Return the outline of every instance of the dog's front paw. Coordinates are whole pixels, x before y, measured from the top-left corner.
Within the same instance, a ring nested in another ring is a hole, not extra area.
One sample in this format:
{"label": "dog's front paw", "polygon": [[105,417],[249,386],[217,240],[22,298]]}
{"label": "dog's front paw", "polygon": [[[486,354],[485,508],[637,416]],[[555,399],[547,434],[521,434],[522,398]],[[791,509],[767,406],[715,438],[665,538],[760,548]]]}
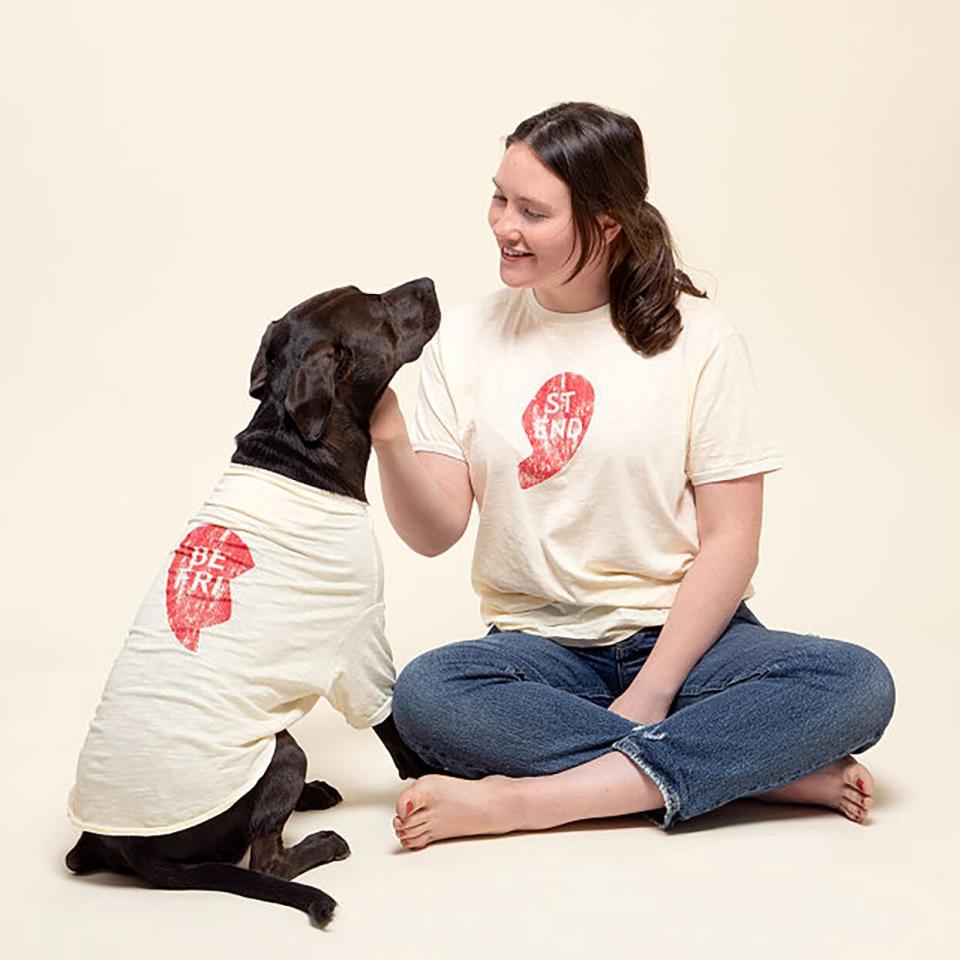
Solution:
{"label": "dog's front paw", "polygon": [[344,799],[338,790],[324,781],[315,780],[304,784],[299,798],[294,809],[298,811],[307,810],[326,809],[339,803]]}
{"label": "dog's front paw", "polygon": [[350,857],[351,850],[345,839],[333,830],[321,830],[308,835],[304,842],[309,844],[312,849],[322,852],[322,858],[316,863],[325,863]]}
{"label": "dog's front paw", "polygon": [[333,860],[341,860],[350,856],[351,852],[350,848],[345,839],[335,832],[330,830],[330,839],[335,851]]}

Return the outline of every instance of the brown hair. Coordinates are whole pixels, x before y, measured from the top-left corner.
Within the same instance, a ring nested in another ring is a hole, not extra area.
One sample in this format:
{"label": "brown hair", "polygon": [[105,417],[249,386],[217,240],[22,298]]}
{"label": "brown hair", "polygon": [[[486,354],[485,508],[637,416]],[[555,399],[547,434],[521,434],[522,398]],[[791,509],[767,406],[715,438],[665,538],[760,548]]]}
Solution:
{"label": "brown hair", "polygon": [[648,358],[672,347],[683,326],[676,302],[681,291],[705,298],[706,293],[697,289],[687,275],[676,266],[673,241],[661,213],[645,199],[648,187],[642,132],[634,119],[590,102],[562,102],[522,121],[505,139],[505,149],[516,142],[524,142],[542,163],[566,183],[570,191],[574,226],[581,243],[581,256],[569,280],[578,274],[602,244],[602,226],[596,218],[602,212],[622,226],[611,245],[610,274],[610,307],[613,324],[632,348]]}

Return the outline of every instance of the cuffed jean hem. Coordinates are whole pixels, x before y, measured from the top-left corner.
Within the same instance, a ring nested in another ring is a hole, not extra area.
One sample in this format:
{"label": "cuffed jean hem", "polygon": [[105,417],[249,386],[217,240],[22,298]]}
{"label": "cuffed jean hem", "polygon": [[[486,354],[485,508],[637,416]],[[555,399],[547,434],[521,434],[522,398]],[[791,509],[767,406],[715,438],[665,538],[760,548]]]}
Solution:
{"label": "cuffed jean hem", "polygon": [[631,760],[652,780],[659,790],[665,801],[666,806],[657,808],[651,811],[641,811],[640,815],[665,831],[673,824],[679,812],[680,802],[678,795],[667,783],[662,773],[657,769],[651,766],[649,760],[641,755],[631,734],[613,743],[612,747],[625,755]]}

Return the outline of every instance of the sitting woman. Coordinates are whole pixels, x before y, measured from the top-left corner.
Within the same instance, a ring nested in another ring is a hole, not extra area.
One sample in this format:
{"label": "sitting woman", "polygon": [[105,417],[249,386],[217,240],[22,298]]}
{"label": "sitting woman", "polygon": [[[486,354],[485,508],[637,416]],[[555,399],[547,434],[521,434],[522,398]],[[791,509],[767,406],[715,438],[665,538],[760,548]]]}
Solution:
{"label": "sitting woman", "polygon": [[488,634],[424,652],[400,671],[392,709],[399,735],[435,769],[400,792],[393,828],[405,847],[415,850],[444,837],[542,829],[578,820],[639,812],[664,830],[741,797],[821,805],[862,823],[872,804],[873,779],[852,756],[877,743],[892,715],[896,690],[881,658],[855,643],[767,629],[748,608],[761,528],[763,475],[783,466],[763,419],[744,337],[676,265],[668,226],[649,202],[642,133],[634,120],[591,103],[562,103],[522,122],[506,140],[488,218],[498,246],[504,288],[446,314],[439,332],[424,351],[412,442],[392,389],[382,395],[371,424],[387,513],[398,534],[421,555],[436,556],[460,540],[476,498],[480,519],[471,576]]}

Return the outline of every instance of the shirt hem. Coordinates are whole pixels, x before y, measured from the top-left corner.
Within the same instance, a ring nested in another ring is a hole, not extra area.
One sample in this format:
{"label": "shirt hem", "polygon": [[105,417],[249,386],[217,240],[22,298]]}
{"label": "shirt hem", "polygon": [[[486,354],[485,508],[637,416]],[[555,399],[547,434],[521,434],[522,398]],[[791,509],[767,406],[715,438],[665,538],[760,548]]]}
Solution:
{"label": "shirt hem", "polygon": [[783,458],[776,457],[732,466],[690,475],[690,483],[695,486],[707,483],[740,478],[755,474],[770,472],[784,468]]}
{"label": "shirt hem", "polygon": [[152,826],[148,827],[138,826],[119,827],[114,825],[96,824],[78,817],[71,806],[75,790],[71,790],[67,808],[67,816],[74,825],[82,830],[107,836],[152,836],[165,835],[181,831],[209,820],[230,808],[251,789],[263,775],[273,759],[276,748],[276,738],[274,735],[272,745],[258,764],[254,768],[254,772],[239,789],[235,790],[223,801],[203,813],[195,815],[172,825]]}
{"label": "shirt hem", "polygon": [[420,451],[431,452],[441,454],[466,462],[466,459],[461,450],[454,451],[452,447],[432,442],[418,442],[410,444],[414,451]]}
{"label": "shirt hem", "polygon": [[392,701],[393,699],[392,694],[369,719],[358,723],[354,723],[351,721],[347,721],[356,729],[367,729],[380,723],[388,717],[392,712]]}

